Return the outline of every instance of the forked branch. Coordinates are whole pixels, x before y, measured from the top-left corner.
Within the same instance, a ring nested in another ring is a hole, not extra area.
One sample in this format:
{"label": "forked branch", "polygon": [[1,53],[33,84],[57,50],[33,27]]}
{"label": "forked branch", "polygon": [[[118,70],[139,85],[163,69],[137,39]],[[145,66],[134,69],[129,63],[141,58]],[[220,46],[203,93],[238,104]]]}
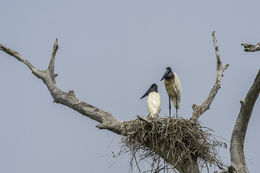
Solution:
{"label": "forked branch", "polygon": [[193,111],[192,115],[191,120],[196,121],[197,121],[200,116],[207,110],[209,109],[211,104],[215,97],[218,91],[221,86],[221,84],[220,86],[221,81],[224,71],[228,68],[229,64],[228,64],[223,67],[222,64],[220,57],[219,49],[217,43],[217,41],[215,37],[215,31],[212,32],[213,41],[215,48],[216,57],[217,61],[216,72],[216,80],[214,85],[209,94],[209,95],[206,99],[202,104],[198,106],[195,104],[192,105]]}
{"label": "forked branch", "polygon": [[71,108],[85,116],[86,116],[100,123],[97,127],[100,128],[104,129],[108,129],[119,134],[121,129],[117,127],[120,126],[121,122],[111,115],[111,114],[84,102],[80,100],[75,96],[74,91],[65,92],[60,89],[56,86],[55,77],[57,76],[54,72],[54,68],[55,56],[58,49],[58,41],[56,38],[53,48],[53,50],[50,62],[48,67],[47,70],[41,70],[33,66],[29,61],[24,58],[17,52],[1,44],[0,45],[0,49],[18,60],[22,62],[30,68],[33,74],[39,78],[44,82],[48,89],[54,100],[54,102],[62,104]]}

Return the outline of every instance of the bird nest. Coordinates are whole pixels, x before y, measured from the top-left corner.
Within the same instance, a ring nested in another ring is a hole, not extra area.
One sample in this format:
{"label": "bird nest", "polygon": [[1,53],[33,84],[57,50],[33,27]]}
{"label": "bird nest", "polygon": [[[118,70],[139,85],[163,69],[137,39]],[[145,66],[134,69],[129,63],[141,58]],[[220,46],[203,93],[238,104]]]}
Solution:
{"label": "bird nest", "polygon": [[[152,172],[160,172],[160,170],[168,171],[169,169],[173,169],[177,164],[181,164],[189,162],[197,162],[202,167],[214,165],[220,167],[224,166],[217,155],[219,147],[223,146],[227,147],[225,143],[219,141],[211,134],[212,130],[202,126],[198,123],[186,119],[164,118],[147,119],[139,117],[138,119],[125,124],[123,128],[124,130],[122,139],[123,145],[123,150],[131,153],[132,155],[131,166],[134,160],[140,173],[141,171],[138,163],[143,160],[150,160],[151,168]],[[163,161],[161,156],[165,159]]]}

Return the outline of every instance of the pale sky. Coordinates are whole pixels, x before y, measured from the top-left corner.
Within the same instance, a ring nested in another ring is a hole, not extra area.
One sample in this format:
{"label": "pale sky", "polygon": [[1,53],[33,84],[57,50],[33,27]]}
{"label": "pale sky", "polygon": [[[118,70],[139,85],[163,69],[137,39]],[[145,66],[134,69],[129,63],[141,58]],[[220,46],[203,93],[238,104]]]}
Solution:
{"label": "pale sky", "polygon": [[[245,42],[254,44],[260,42],[259,1],[255,0],[218,1],[200,0],[193,1],[155,0],[77,0],[72,1],[8,0],[1,2],[0,9],[1,22],[0,33],[0,43],[18,51],[34,65],[42,69],[47,68],[54,40],[58,37],[60,47],[58,51],[56,61],[57,85],[65,91],[74,90],[76,95],[84,101],[111,113],[122,121],[135,119],[137,115],[147,115],[146,100],[139,99],[152,83],[157,82],[162,101],[162,109],[160,115],[168,115],[168,103],[166,92],[160,79],[164,73],[165,67],[170,66],[179,75],[183,89],[181,104],[180,115],[185,118],[190,118],[192,110],[192,103],[200,104],[207,96],[215,80],[215,71],[216,61],[211,32],[215,29],[223,64],[229,63],[230,67],[225,71],[222,86],[208,111],[199,119],[201,124],[215,130],[214,134],[224,139],[229,146],[229,142],[234,124],[240,109],[240,99],[244,98],[252,83],[260,67],[260,52],[250,53],[244,52],[240,44]],[[27,67],[4,53],[0,51],[0,76],[1,82],[0,89],[1,93],[0,106],[0,172],[10,173],[115,173],[130,172],[129,166],[130,156],[126,154],[113,160],[112,152],[117,153],[120,149],[120,136],[105,130],[100,130],[95,127],[98,123],[64,106],[55,104],[45,85],[31,73]],[[260,167],[259,133],[260,127],[260,103],[259,98],[255,106],[246,136],[245,149],[246,159],[250,172],[255,173],[259,171]],[[229,148],[220,152],[224,162],[230,165]]]}

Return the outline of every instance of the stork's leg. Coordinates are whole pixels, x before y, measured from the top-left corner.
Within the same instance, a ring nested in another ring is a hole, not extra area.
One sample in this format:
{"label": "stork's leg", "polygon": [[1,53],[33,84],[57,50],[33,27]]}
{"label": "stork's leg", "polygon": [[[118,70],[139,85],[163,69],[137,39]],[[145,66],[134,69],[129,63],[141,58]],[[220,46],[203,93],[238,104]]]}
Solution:
{"label": "stork's leg", "polygon": [[170,95],[169,98],[169,117],[171,117],[171,104]]}

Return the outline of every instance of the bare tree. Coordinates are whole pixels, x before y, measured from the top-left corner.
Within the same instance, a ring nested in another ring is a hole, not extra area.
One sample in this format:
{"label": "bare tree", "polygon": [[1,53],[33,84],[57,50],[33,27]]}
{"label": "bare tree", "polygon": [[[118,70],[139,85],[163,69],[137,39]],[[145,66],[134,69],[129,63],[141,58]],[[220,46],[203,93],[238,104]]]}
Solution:
{"label": "bare tree", "polygon": [[[120,135],[127,136],[129,134],[125,127],[130,127],[138,121],[144,121],[150,123],[147,119],[140,117],[135,120],[129,121],[121,121],[119,120],[109,113],[102,110],[94,106],[79,100],[75,95],[74,91],[64,92],[56,84],[55,78],[57,75],[54,71],[55,56],[58,49],[58,39],[54,43],[52,54],[48,68],[45,70],[41,70],[35,67],[19,53],[1,44],[0,45],[0,50],[1,50],[20,61],[28,67],[36,77],[42,80],[48,89],[55,102],[71,108],[83,115],[92,119],[98,122],[97,128],[102,129],[106,129]],[[260,69],[245,99],[241,100],[241,109],[234,127],[231,142],[231,147],[230,151],[231,157],[231,165],[228,170],[228,172],[236,172],[240,173],[248,171],[244,156],[243,145],[248,123],[255,103],[258,97],[260,88]],[[196,123],[198,119],[205,111],[209,109],[211,104],[220,88],[221,79],[224,71],[228,68],[228,64],[223,67],[221,62],[219,50],[215,36],[215,32],[213,30],[212,36],[215,49],[217,62],[216,71],[216,81],[208,96],[202,104],[198,106],[194,104],[192,105],[193,111],[190,121]],[[172,157],[169,157],[169,153],[170,147],[166,146],[164,150],[156,149],[148,145],[147,147],[152,150],[181,173],[200,173],[196,159],[189,162],[176,162],[176,158]],[[165,121],[165,118],[157,118],[162,121]]]}

